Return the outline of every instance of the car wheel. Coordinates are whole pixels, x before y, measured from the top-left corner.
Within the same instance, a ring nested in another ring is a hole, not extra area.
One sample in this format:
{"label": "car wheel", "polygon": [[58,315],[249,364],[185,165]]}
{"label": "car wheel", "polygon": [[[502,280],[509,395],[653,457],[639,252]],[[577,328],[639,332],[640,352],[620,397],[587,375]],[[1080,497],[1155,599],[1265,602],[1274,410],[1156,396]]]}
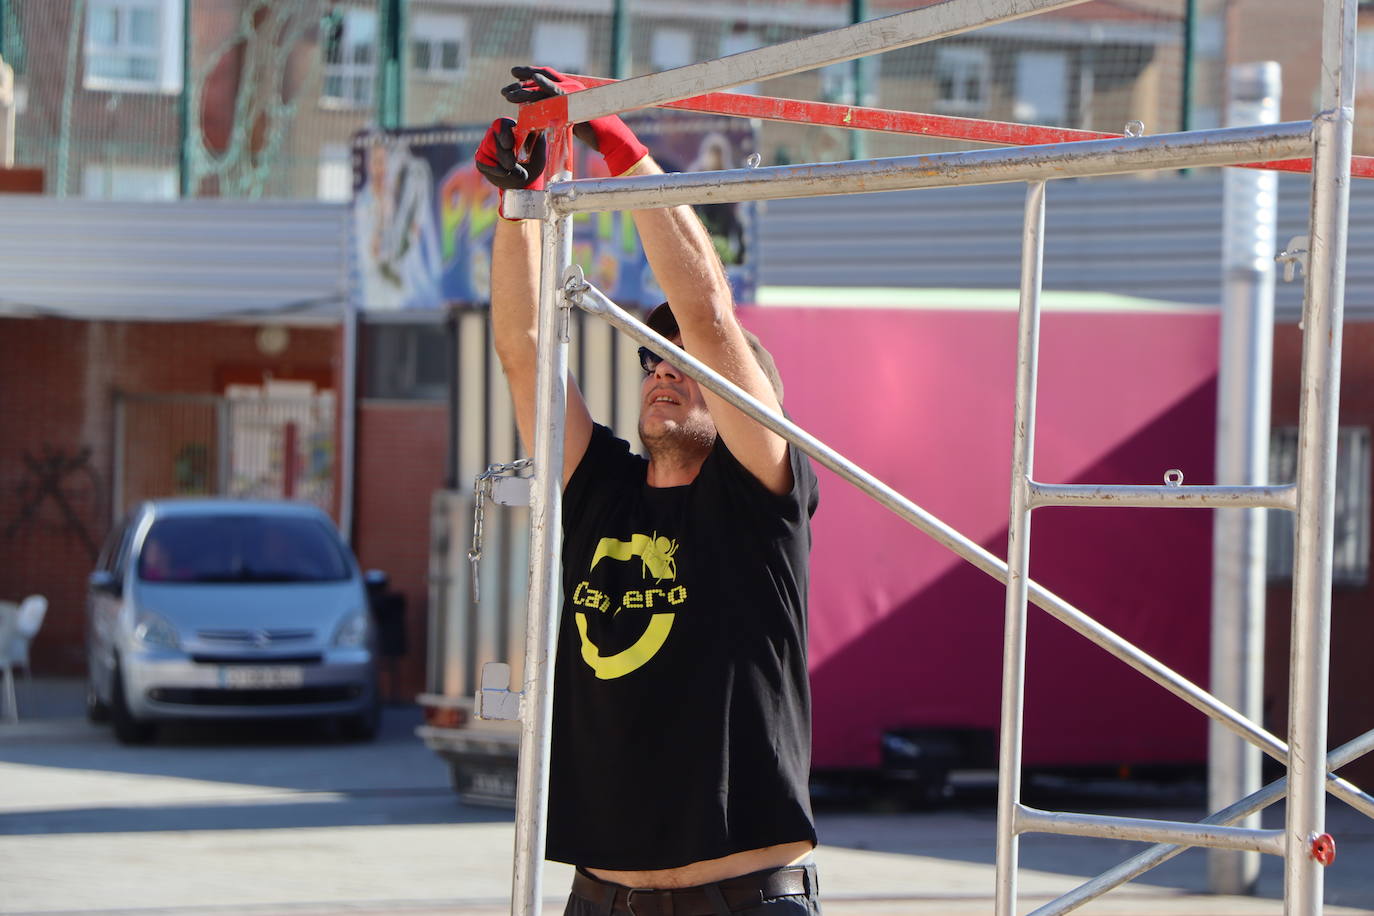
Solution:
{"label": "car wheel", "polygon": [[155,736],[155,726],[151,723],[139,720],[134,717],[127,704],[122,670],[116,665],[112,680],[112,700],[110,706],[110,714],[116,739],[119,743],[127,745],[148,744]]}
{"label": "car wheel", "polygon": [[100,699],[93,683],[88,680],[86,687],[85,706],[86,718],[93,723],[103,723],[109,721],[111,717],[110,707]]}

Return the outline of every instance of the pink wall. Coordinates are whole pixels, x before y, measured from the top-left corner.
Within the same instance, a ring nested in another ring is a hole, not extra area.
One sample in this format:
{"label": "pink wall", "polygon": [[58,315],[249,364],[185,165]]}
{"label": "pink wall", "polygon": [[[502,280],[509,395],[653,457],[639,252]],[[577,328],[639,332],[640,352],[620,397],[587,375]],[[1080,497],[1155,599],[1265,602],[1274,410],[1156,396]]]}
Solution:
{"label": "pink wall", "polygon": [[[1003,311],[748,309],[744,319],[766,341],[785,377],[788,410],[800,424],[1001,558],[1006,551],[1017,316]],[[815,709],[815,762],[818,767],[877,765],[879,733],[900,725],[996,726],[1000,689],[1004,588],[823,469],[820,507],[815,517],[811,603],[811,660]],[[1055,312],[1043,318],[1035,479],[1051,482],[1159,484],[1166,469],[1181,468],[1189,484],[1212,482],[1218,324],[1215,314]],[[1038,509],[1032,530],[1032,577],[1194,680],[1206,683],[1210,592],[1210,518],[1208,512],[1092,509]],[[1034,607],[1029,628],[1026,764],[1197,762],[1205,755],[1205,718]]]}

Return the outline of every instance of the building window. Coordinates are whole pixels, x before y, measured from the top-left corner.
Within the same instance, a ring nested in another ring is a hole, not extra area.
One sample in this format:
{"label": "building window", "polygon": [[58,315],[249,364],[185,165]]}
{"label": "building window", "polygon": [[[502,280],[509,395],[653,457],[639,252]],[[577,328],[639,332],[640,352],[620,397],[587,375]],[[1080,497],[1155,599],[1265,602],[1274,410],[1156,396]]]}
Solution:
{"label": "building window", "polygon": [[652,35],[650,51],[650,67],[655,72],[682,67],[695,62],[693,35],[689,30],[670,28],[658,28]]}
{"label": "building window", "polygon": [[1069,86],[1069,74],[1067,57],[1063,52],[1023,51],[1016,55],[1016,97],[1013,117],[1019,122],[1050,126],[1063,125],[1067,122]]}
{"label": "building window", "polygon": [[[1338,433],[1336,474],[1332,582],[1339,585],[1362,585],[1368,582],[1370,543],[1371,488],[1370,429],[1366,427],[1342,427]],[[1268,577],[1272,580],[1287,580],[1292,578],[1293,564],[1295,514],[1285,510],[1269,510],[1267,563]],[[1295,481],[1297,472],[1298,432],[1297,427],[1284,427],[1272,431],[1270,454],[1270,480],[1279,483]]]}
{"label": "building window", "polygon": [[409,400],[442,400],[447,397],[451,355],[451,343],[447,325],[435,322],[380,323],[368,321],[362,326],[365,364],[363,397],[374,399]]}
{"label": "building window", "polygon": [[342,144],[323,144],[320,150],[317,171],[317,200],[334,202],[347,202],[352,199],[353,187],[352,159],[349,148]]}
{"label": "building window", "polygon": [[466,65],[468,56],[467,31],[467,20],[459,16],[420,14],[413,17],[411,27],[412,71],[417,77],[433,79],[445,79],[461,74]]}
{"label": "building window", "polygon": [[180,92],[182,67],[181,0],[89,0],[85,25],[85,58],[84,87],[93,90],[136,92]]}
{"label": "building window", "polygon": [[987,48],[961,47],[937,48],[935,68],[938,107],[941,111],[965,113],[980,113],[986,110],[988,103],[990,75],[990,60]]}
{"label": "building window", "polygon": [[370,10],[348,9],[331,17],[324,43],[324,61],[322,103],[328,107],[367,108],[372,106],[375,78],[375,47],[377,40],[377,15]]}
{"label": "building window", "polygon": [[541,22],[534,25],[531,41],[531,59],[566,73],[586,73],[590,59],[588,28],[583,24],[558,22]]}
{"label": "building window", "polygon": [[[734,31],[722,36],[718,55],[722,57],[757,49],[767,44],[759,33],[751,31]],[[734,87],[725,91],[744,94],[758,94],[760,87],[760,83],[750,83]]]}
{"label": "building window", "polygon": [[179,195],[178,173],[175,169],[146,167],[88,164],[83,167],[82,178],[83,196],[89,199],[139,200],[176,200]]}
{"label": "building window", "polygon": [[1357,52],[1356,73],[1361,89],[1365,91],[1374,91],[1374,27],[1367,27],[1357,30]]}

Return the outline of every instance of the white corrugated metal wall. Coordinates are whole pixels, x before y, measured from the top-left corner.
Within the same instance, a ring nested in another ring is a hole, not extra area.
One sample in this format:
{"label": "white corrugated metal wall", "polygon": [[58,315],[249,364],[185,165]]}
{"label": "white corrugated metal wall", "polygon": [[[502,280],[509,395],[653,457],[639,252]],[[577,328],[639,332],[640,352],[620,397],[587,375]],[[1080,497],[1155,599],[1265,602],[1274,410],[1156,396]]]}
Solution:
{"label": "white corrugated metal wall", "polygon": [[340,320],[346,298],[347,206],[312,202],[197,200],[149,203],[93,201],[22,195],[0,195],[0,315],[42,314],[78,318],[177,320],[244,317],[259,320]]}
{"label": "white corrugated metal wall", "polygon": [[[926,289],[1013,289],[1018,286],[1023,185],[1004,185],[772,201],[761,218],[760,286],[915,287]],[[1214,306],[1221,301],[1222,183],[1217,169],[1190,176],[1144,180],[1125,178],[1053,181],[1047,189],[1045,290],[1099,292]],[[1374,320],[1374,181],[1352,182],[1346,308],[1350,320]],[[1280,180],[1279,244],[1307,232],[1308,176],[1284,175]],[[1279,321],[1297,321],[1303,285],[1279,281],[1276,303]]]}

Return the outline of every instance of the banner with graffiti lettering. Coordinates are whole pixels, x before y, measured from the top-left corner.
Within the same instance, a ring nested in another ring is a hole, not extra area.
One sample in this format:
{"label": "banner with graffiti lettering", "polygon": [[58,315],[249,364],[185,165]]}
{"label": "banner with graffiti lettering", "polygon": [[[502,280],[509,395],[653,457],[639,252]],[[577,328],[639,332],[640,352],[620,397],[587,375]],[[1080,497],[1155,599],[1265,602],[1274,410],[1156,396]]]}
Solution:
{"label": "banner with graffiti lettering", "polygon": [[[453,304],[479,306],[489,301],[491,244],[497,217],[497,192],[473,167],[472,157],[486,127],[436,128],[361,133],[354,141],[351,296],[357,307],[370,312],[437,309]],[[625,117],[666,171],[703,171],[741,167],[755,148],[755,131],[746,120],[681,112],[648,111]],[[650,271],[629,212],[579,214],[574,220],[573,257],[594,284],[624,306],[649,306],[664,299]],[[756,204],[706,204],[697,208],[726,267],[737,303],[751,303],[755,298]],[[575,176],[598,177],[607,174],[599,156],[576,142]]]}

